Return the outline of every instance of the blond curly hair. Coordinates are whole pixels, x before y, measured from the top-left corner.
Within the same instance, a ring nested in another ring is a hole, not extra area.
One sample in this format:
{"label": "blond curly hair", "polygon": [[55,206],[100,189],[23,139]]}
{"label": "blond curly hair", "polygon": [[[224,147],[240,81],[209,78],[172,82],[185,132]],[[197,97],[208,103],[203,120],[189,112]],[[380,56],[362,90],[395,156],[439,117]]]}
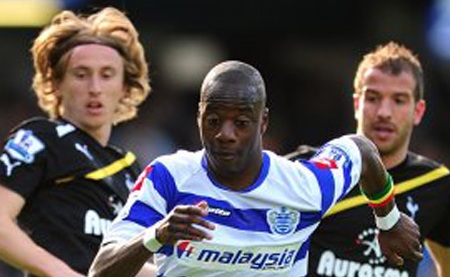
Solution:
{"label": "blond curly hair", "polygon": [[94,43],[108,46],[117,50],[124,60],[124,82],[128,90],[125,98],[121,100],[113,120],[114,124],[131,119],[137,115],[137,108],[146,98],[151,90],[148,77],[148,66],[145,58],[144,49],[139,39],[138,33],[133,25],[124,13],[112,7],[108,7],[88,16],[78,16],[70,11],[63,11],[55,16],[49,25],[41,31],[39,35],[34,41],[31,51],[33,57],[35,72],[32,86],[37,96],[39,105],[52,119],[61,116],[60,101],[55,93],[55,84],[62,80],[67,66],[68,54],[75,46]]}
{"label": "blond curly hair", "polygon": [[414,94],[415,102],[424,99],[424,89],[423,70],[418,58],[412,53],[412,51],[397,43],[393,42],[386,43],[388,44],[378,46],[375,50],[365,55],[359,64],[354,81],[354,86],[355,94],[361,94],[363,87],[363,78],[366,71],[371,68],[376,68],[393,75],[397,75],[404,71],[409,72],[412,74],[416,82]]}

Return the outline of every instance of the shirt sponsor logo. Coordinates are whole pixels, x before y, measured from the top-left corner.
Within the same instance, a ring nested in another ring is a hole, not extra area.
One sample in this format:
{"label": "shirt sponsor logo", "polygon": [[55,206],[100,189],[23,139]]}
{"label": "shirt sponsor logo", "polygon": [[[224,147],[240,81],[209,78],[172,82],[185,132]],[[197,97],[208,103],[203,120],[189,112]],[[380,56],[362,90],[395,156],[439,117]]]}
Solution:
{"label": "shirt sponsor logo", "polygon": [[267,221],[273,234],[286,235],[292,234],[295,231],[297,226],[300,221],[300,213],[296,210],[291,209],[286,207],[279,207],[281,208],[272,209],[267,212]]}
{"label": "shirt sponsor logo", "polygon": [[302,244],[298,243],[276,246],[235,247],[201,242],[187,241],[179,241],[175,247],[176,255],[180,262],[189,267],[201,267],[214,270],[236,270],[246,272],[250,271],[255,272],[273,272],[280,273],[290,270],[295,260],[295,255]]}
{"label": "shirt sponsor logo", "polygon": [[367,263],[362,263],[354,261],[342,259],[337,258],[332,251],[326,251],[321,254],[318,266],[316,270],[317,274],[324,276],[331,276],[354,277],[362,276],[367,277],[409,277],[408,272],[398,269],[394,268],[390,268],[380,265],[374,265]]}
{"label": "shirt sponsor logo", "polygon": [[6,143],[5,149],[11,157],[17,160],[27,163],[31,163],[34,161],[35,155],[41,151],[45,148],[43,143],[34,135],[32,131],[28,130],[20,129],[13,138]]}
{"label": "shirt sponsor logo", "polygon": [[362,231],[355,240],[357,249],[361,250],[360,257],[365,257],[365,261],[356,261],[338,258],[331,250],[324,251],[321,255],[316,271],[320,276],[331,276],[354,277],[362,276],[367,277],[409,277],[408,272],[395,268],[391,268],[386,264],[387,260],[383,254],[377,238],[379,230],[375,228],[369,228]]}
{"label": "shirt sponsor logo", "polygon": [[85,234],[92,235],[102,236],[106,231],[110,225],[111,224],[111,220],[109,219],[101,218],[97,212],[93,210],[88,210],[85,215],[85,223],[84,230]]}

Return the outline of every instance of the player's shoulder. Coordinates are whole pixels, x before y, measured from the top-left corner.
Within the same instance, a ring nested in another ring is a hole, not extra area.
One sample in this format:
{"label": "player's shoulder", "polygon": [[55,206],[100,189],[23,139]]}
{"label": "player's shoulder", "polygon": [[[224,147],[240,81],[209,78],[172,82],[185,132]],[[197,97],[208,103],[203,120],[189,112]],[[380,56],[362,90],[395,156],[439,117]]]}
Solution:
{"label": "player's shoulder", "polygon": [[34,134],[40,137],[44,137],[45,138],[51,136],[56,136],[61,137],[76,130],[76,129],[72,124],[57,120],[43,117],[35,117],[25,120],[19,124],[11,130],[10,135],[14,135],[20,132],[26,132]]}
{"label": "player's shoulder", "polygon": [[284,155],[284,157],[290,160],[304,159],[308,159],[312,157],[317,151],[318,149],[317,147],[305,144],[303,144],[298,146],[297,146],[295,150]]}
{"label": "player's shoulder", "polygon": [[16,126],[11,130],[11,133],[14,133],[22,129],[32,130],[36,132],[44,132],[48,130],[54,129],[54,123],[55,122],[50,119],[43,117],[33,117],[23,121]]}
{"label": "player's shoulder", "polygon": [[358,147],[350,137],[349,135],[345,135],[331,140],[320,146],[313,146],[306,144],[302,144],[298,146],[295,150],[289,153],[284,155],[284,157],[290,160],[306,159],[310,159],[315,155],[320,153],[324,151],[332,151],[336,152],[336,151],[344,153],[359,153]]}
{"label": "player's shoulder", "polygon": [[447,171],[448,170],[447,166],[440,162],[426,156],[412,152],[408,152],[405,167],[410,169],[421,170],[432,170],[440,168],[447,168]]}

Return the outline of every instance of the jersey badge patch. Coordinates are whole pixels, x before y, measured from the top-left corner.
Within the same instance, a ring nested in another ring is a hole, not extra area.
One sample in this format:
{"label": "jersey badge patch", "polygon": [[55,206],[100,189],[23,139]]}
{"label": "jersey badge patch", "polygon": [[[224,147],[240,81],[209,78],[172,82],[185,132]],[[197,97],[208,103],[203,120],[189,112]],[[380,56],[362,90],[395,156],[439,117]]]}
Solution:
{"label": "jersey badge patch", "polygon": [[60,138],[64,136],[69,133],[73,132],[75,129],[76,128],[72,125],[70,124],[66,124],[64,125],[60,125],[56,127],[56,131],[57,133]]}
{"label": "jersey badge patch", "polygon": [[298,211],[285,207],[281,207],[279,208],[272,209],[267,212],[267,221],[269,225],[272,232],[273,233],[281,235],[287,235],[292,234],[295,230],[300,221],[300,214]]}
{"label": "jersey badge patch", "polygon": [[311,162],[315,164],[319,169],[336,169],[337,167],[337,165],[335,161],[330,159],[322,158],[313,158],[312,160],[311,158]]}
{"label": "jersey badge patch", "polygon": [[13,158],[20,161],[27,163],[31,163],[34,161],[35,155],[41,151],[45,148],[44,144],[34,135],[32,131],[28,130],[20,129],[13,138],[8,141],[5,147],[6,152]]}

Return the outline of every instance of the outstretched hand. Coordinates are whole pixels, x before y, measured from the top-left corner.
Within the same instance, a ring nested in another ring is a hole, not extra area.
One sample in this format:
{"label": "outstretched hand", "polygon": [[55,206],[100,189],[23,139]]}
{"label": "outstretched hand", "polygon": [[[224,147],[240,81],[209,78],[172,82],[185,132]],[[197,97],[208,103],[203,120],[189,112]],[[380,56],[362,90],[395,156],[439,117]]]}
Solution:
{"label": "outstretched hand", "polygon": [[378,238],[383,253],[391,264],[398,266],[404,265],[404,259],[410,259],[416,261],[423,259],[422,246],[420,243],[420,233],[418,225],[408,216],[403,213],[400,213],[400,218],[393,228],[387,231],[380,230]]}
{"label": "outstretched hand", "polygon": [[206,230],[214,230],[216,225],[202,218],[208,215],[207,206],[208,208],[207,201],[202,201],[196,205],[181,205],[177,206],[161,221],[159,226],[156,231],[156,239],[162,244],[174,244],[179,240],[185,240],[200,241],[206,239],[210,240],[213,236]]}

